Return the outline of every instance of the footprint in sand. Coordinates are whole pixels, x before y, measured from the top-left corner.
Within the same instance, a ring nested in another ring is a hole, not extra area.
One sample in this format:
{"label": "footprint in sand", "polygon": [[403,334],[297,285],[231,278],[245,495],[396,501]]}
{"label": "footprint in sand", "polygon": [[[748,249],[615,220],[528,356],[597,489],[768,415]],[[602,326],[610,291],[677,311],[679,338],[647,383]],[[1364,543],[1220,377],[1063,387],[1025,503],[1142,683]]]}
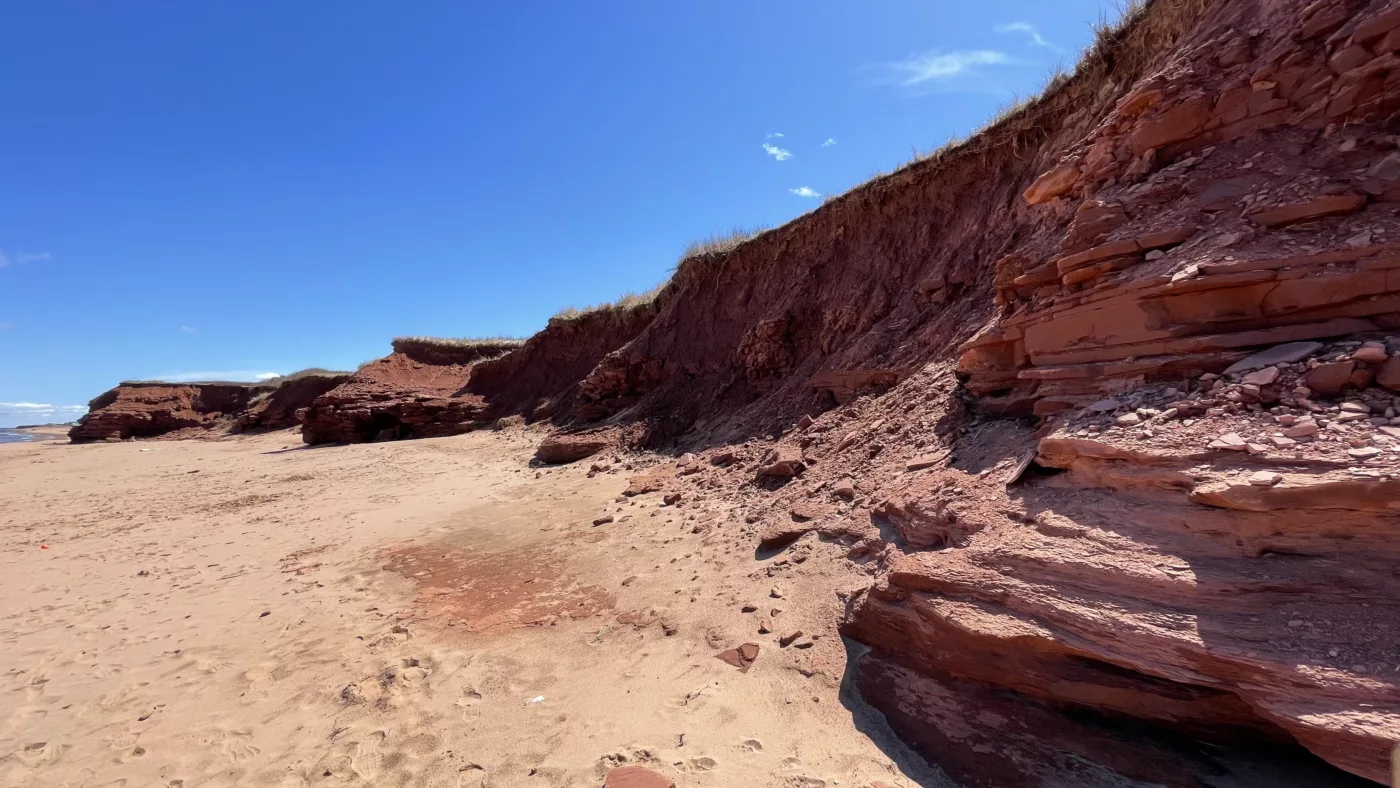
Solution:
{"label": "footprint in sand", "polygon": [[478,704],[483,698],[482,694],[473,687],[469,686],[462,687],[461,697],[454,703],[459,707],[469,707]]}
{"label": "footprint in sand", "polygon": [[712,757],[705,756],[689,759],[688,763],[690,767],[698,771],[708,771],[717,767],[720,763]]}
{"label": "footprint in sand", "polygon": [[29,743],[19,750],[12,753],[12,757],[28,768],[34,769],[44,765],[49,765],[57,762],[66,751],[70,749],[70,745],[42,741]]}
{"label": "footprint in sand", "polygon": [[354,749],[349,760],[349,766],[353,773],[362,779],[373,782],[379,770],[379,751],[387,736],[387,732],[383,730],[374,730],[362,740],[353,743]]}
{"label": "footprint in sand", "polygon": [[755,738],[751,738],[743,741],[739,745],[741,748],[750,752],[760,752],[764,749],[761,741]]}
{"label": "footprint in sand", "polygon": [[260,749],[252,744],[252,731],[245,729],[228,731],[219,731],[214,737],[224,755],[231,761],[236,762],[244,761],[260,753]]}

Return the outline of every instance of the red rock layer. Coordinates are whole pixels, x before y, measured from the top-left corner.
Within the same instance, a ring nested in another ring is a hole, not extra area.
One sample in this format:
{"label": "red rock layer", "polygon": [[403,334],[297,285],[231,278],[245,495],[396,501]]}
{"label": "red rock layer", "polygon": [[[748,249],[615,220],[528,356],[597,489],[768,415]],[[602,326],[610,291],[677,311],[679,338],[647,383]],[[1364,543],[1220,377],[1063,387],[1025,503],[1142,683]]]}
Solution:
{"label": "red rock layer", "polygon": [[[546,328],[531,338],[522,346],[499,358],[479,364],[473,372],[469,386],[471,391],[489,399],[494,417],[520,413],[532,421],[560,417],[588,419],[606,414],[606,409],[579,408],[579,383],[609,355],[635,338],[654,318],[658,308],[657,301],[623,309],[602,309],[566,319],[552,318]],[[670,294],[662,292],[658,300],[664,302]]]}
{"label": "red rock layer", "polygon": [[234,432],[286,429],[300,425],[306,409],[320,396],[349,380],[350,374],[333,375],[310,375],[282,381],[270,391],[261,390],[249,404],[246,410],[237,417]]}
{"label": "red rock layer", "polygon": [[70,439],[76,442],[158,436],[175,430],[215,426],[244,412],[257,393],[256,386],[237,384],[199,384],[127,383],[110,390],[89,403],[89,411],[69,432]]}
{"label": "red rock layer", "polygon": [[[1038,768],[1044,759],[1091,768],[1083,784],[1153,777],[1129,755],[1073,732],[1084,718],[1214,742],[1297,743],[1338,767],[1373,780],[1386,779],[1390,743],[1400,736],[1395,539],[1400,509],[1383,378],[1400,316],[1400,168],[1392,117],[1400,106],[1400,5],[1335,0],[1174,2],[1156,2],[1053,95],[959,149],[871,184],[720,257],[687,263],[675,278],[676,293],[637,338],[605,358],[580,384],[582,402],[622,419],[644,417],[653,443],[672,438],[694,450],[782,433],[778,446],[740,448],[731,471],[705,471],[758,508],[755,536],[771,550],[809,531],[851,546],[851,560],[873,572],[874,587],[854,598],[844,629],[875,649],[857,667],[857,680],[902,732],[941,762],[966,764],[962,778],[988,785],[1065,784],[1070,772]],[[1277,343],[1332,337],[1372,340],[1372,358],[1287,360],[1255,379],[1206,377]],[[1038,435],[982,414],[1059,416]],[[1307,420],[1329,438],[1300,447],[1278,440]],[[1006,703],[973,724],[965,719],[988,693]],[[958,390],[939,363],[960,355]],[[1170,784],[1205,784],[1196,772],[1171,777]],[[798,416],[836,409],[794,430]],[[786,456],[784,476],[762,473]]]}
{"label": "red rock layer", "polygon": [[89,411],[69,433],[74,442],[156,437],[180,430],[245,431],[287,429],[300,424],[299,413],[317,397],[348,379],[348,375],[307,375],[272,383],[239,384],[235,383],[124,383],[90,402]]}
{"label": "red rock layer", "polygon": [[342,384],[316,398],[304,414],[302,437],[307,444],[335,442],[355,443],[394,439],[454,435],[474,429],[485,410],[485,401],[465,390],[474,362],[439,364],[396,352],[384,358],[366,364]]}

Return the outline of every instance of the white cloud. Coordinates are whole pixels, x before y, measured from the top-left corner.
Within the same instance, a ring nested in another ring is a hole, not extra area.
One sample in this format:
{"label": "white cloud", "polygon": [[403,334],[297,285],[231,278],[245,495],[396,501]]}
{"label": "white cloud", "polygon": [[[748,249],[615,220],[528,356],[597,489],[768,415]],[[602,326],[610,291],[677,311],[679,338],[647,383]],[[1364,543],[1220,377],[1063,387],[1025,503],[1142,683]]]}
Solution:
{"label": "white cloud", "polygon": [[2,251],[0,251],[0,269],[13,264],[21,264],[35,262],[44,262],[52,260],[52,255],[48,252],[39,252],[35,253],[27,252],[20,252],[15,254],[12,258],[8,256]]}
{"label": "white cloud", "polygon": [[789,192],[800,197],[807,198],[813,198],[820,197],[821,193],[814,190],[805,185],[797,188],[790,188]]}
{"label": "white cloud", "polygon": [[837,145],[837,141],[833,138],[829,138],[824,142],[822,143],[820,147],[829,147]]}
{"label": "white cloud", "polygon": [[217,370],[208,371],[176,372],[152,376],[148,379],[170,382],[226,381],[252,381],[265,380],[278,377],[280,373],[255,370]]}
{"label": "white cloud", "polygon": [[765,139],[775,138],[781,138],[785,136],[782,132],[770,132],[765,134]]}
{"label": "white cloud", "polygon": [[762,146],[766,153],[773,156],[778,161],[783,161],[792,157],[792,153],[786,150],[771,144],[765,143]]}
{"label": "white cloud", "polygon": [[196,333],[197,329],[193,327],[187,326],[182,325],[179,330],[184,333],[191,334]]}
{"label": "white cloud", "polygon": [[43,403],[21,402],[0,402],[0,426],[57,421],[68,421],[87,411],[87,405],[58,405]]}
{"label": "white cloud", "polygon": [[1029,37],[1032,44],[1059,52],[1063,51],[1061,48],[1049,42],[1043,37],[1035,26],[1028,22],[1019,21],[994,27],[994,32],[1001,33],[1024,33]]}
{"label": "white cloud", "polygon": [[1010,65],[1015,61],[1003,52],[991,50],[966,50],[946,53],[931,52],[886,65],[890,70],[904,76],[899,85],[911,86],[933,81],[939,81],[974,72],[980,67],[991,65]]}

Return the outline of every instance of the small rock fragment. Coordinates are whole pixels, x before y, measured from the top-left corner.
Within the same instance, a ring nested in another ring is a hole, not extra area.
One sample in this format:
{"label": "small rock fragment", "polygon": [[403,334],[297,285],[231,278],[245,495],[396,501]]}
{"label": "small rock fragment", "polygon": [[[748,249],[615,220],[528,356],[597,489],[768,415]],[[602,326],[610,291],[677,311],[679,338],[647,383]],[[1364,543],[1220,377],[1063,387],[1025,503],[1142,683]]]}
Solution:
{"label": "small rock fragment", "polygon": [[1281,482],[1283,479],[1282,475],[1271,471],[1258,471],[1250,476],[1248,480],[1249,484],[1256,486],[1271,487]]}
{"label": "small rock fragment", "polygon": [[1247,442],[1235,433],[1227,433],[1218,437],[1217,439],[1210,442],[1209,448],[1222,450],[1237,451],[1245,451],[1248,447]]}
{"label": "small rock fragment", "polygon": [[1249,385],[1262,386],[1271,385],[1277,381],[1281,374],[1279,369],[1275,366],[1269,366],[1243,375],[1242,383]]}
{"label": "small rock fragment", "polygon": [[1359,348],[1353,352],[1351,357],[1353,360],[1371,363],[1383,363],[1390,357],[1383,343],[1371,341],[1365,343]]}

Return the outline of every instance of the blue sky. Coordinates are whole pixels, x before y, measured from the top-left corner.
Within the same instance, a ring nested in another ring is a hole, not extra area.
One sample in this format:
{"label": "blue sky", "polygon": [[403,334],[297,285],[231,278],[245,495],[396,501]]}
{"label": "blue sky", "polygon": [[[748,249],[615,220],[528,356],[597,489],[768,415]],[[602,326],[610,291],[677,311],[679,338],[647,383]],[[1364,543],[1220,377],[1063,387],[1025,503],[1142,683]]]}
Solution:
{"label": "blue sky", "polygon": [[376,3],[240,1],[94,3],[51,0],[7,9],[0,84],[0,306],[0,425],[59,417],[122,379],[183,376],[242,377],[314,366],[349,368],[386,352],[393,335],[528,335],[562,307],[600,302],[661,282],[688,241],[733,228],[781,224],[868,178],[981,125],[1003,103],[1036,92],[1056,66],[1072,67],[1101,13],[1114,14],[1111,0],[967,3],[893,1],[471,3],[452,0]]}

